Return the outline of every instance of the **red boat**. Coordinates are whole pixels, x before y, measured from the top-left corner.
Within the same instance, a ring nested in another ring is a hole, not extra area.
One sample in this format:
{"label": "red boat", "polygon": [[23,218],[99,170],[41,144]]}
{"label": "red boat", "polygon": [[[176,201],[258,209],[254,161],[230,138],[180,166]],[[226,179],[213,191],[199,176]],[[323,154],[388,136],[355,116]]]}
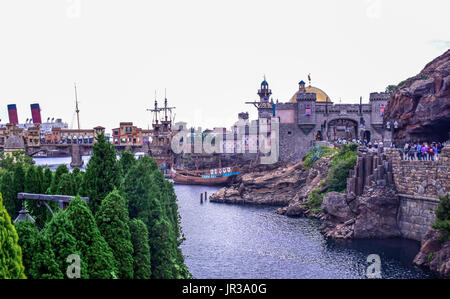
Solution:
{"label": "red boat", "polygon": [[239,169],[236,167],[225,167],[207,170],[191,171],[171,168],[171,176],[175,184],[196,185],[205,185],[209,186],[220,185],[226,185],[232,182],[239,173]]}

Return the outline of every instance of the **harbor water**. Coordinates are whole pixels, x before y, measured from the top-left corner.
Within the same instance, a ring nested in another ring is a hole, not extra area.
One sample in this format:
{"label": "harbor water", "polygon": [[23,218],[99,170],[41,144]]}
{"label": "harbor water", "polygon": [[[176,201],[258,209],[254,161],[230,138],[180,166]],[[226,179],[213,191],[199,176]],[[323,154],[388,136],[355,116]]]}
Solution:
{"label": "harbor water", "polygon": [[[377,254],[381,259],[381,278],[434,278],[433,275],[412,265],[412,260],[419,250],[419,242],[402,239],[376,240],[327,241],[319,231],[320,221],[306,218],[291,218],[276,214],[276,207],[266,207],[242,205],[231,205],[206,202],[200,203],[200,194],[206,192],[210,195],[218,189],[213,187],[176,185],[175,189],[177,196],[183,234],[186,239],[181,246],[187,266],[195,278],[362,278],[366,278],[367,267],[371,264],[367,262],[368,255]],[[60,164],[66,164],[70,169],[70,157],[64,158],[35,158],[36,165],[46,165],[53,170]],[[89,157],[85,155],[82,169],[86,167]]]}

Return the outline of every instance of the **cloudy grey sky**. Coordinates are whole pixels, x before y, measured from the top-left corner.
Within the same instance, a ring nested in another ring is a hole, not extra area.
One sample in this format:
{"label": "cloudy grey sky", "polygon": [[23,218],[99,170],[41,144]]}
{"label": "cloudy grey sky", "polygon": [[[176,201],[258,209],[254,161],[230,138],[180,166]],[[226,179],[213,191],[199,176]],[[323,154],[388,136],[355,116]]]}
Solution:
{"label": "cloudy grey sky", "polygon": [[3,124],[7,119],[6,104],[17,103],[21,122],[31,116],[29,105],[36,102],[41,103],[42,117],[59,117],[70,124],[74,121],[74,99],[73,82],[77,82],[81,113],[81,127],[86,128],[103,125],[110,129],[118,126],[119,121],[132,121],[141,127],[147,127],[152,120],[146,109],[153,106],[155,89],[161,101],[166,87],[170,104],[176,106],[176,121],[185,121],[192,125],[205,127],[230,126],[240,111],[248,111],[254,119],[256,110],[243,102],[257,99],[256,92],[265,73],[276,100],[287,101],[297,89],[297,83],[311,73],[313,85],[322,88],[336,102],[357,102],[361,95],[366,102],[370,92],[384,90],[387,85],[397,83],[418,73],[427,63],[450,47],[450,0],[347,0],[343,1],[257,0],[178,0],[151,1],[145,0],[1,0],[0,5],[0,115]]}

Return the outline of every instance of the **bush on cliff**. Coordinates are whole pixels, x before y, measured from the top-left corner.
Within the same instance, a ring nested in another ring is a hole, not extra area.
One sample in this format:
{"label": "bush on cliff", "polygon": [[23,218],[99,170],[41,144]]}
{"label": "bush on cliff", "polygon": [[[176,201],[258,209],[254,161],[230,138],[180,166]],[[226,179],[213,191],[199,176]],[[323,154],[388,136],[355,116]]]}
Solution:
{"label": "bush on cliff", "polygon": [[446,194],[446,196],[440,198],[440,202],[437,209],[436,210],[435,215],[436,213],[436,219],[434,225],[433,223],[433,228],[441,231],[440,240],[443,242],[450,240],[450,196]]}
{"label": "bush on cliff", "polygon": [[318,213],[322,211],[321,207],[323,198],[325,194],[326,193],[320,193],[320,189],[318,188],[316,188],[311,191],[308,196],[308,200],[306,202],[306,206],[310,209],[310,213]]}
{"label": "bush on cliff", "polygon": [[303,162],[303,166],[307,169],[311,168],[314,164],[316,162],[325,156],[331,155],[331,154],[336,152],[336,149],[334,149],[324,146],[314,146],[306,155]]}
{"label": "bush on cliff", "polygon": [[334,191],[339,192],[343,192],[346,188],[346,184],[347,180],[350,170],[354,168],[356,164],[357,158],[357,152],[358,144],[354,143],[342,146],[332,160],[332,164],[329,172],[327,176],[327,180],[328,192]]}

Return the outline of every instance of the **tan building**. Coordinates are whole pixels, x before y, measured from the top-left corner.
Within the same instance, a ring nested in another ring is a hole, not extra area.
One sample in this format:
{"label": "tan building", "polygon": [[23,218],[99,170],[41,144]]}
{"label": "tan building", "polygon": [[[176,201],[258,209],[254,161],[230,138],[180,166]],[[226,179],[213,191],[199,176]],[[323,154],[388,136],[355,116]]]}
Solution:
{"label": "tan building", "polygon": [[114,145],[121,145],[125,146],[129,145],[134,146],[141,146],[143,143],[143,130],[135,126],[134,127],[132,122],[121,122],[119,128],[113,129],[113,137],[112,137]]}

